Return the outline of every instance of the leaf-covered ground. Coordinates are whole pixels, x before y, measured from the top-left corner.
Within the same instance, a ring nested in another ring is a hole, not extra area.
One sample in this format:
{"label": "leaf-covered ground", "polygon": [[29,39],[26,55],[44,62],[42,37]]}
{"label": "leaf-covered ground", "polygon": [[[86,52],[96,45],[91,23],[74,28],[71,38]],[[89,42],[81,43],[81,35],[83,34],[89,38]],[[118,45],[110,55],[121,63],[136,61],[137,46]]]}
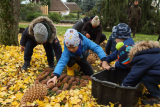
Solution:
{"label": "leaf-covered ground", "polygon": [[[31,62],[31,67],[26,71],[21,71],[20,68],[22,67],[23,63],[23,52],[20,52],[20,47],[16,46],[8,46],[0,45],[0,94],[0,105],[3,106],[9,106],[18,107],[22,97],[24,93],[33,83],[36,78],[40,73],[42,71],[47,67],[48,67],[47,60],[47,56],[46,58],[45,52],[42,45],[38,45],[34,50],[34,51]],[[45,97],[45,101],[40,101],[38,100],[31,104],[32,105],[37,104],[42,107],[50,107],[54,106],[57,107],[62,106],[69,107],[73,106],[78,107],[84,106],[85,107],[98,106],[95,99],[91,96],[91,82],[90,82],[87,87],[85,87],[79,90],[78,89],[69,91],[65,91],[58,95],[59,96],[54,95],[51,97]],[[63,38],[59,36],[59,39],[63,50]],[[65,98],[66,98],[68,102],[64,103],[63,102],[64,97]],[[19,38],[20,40],[20,36],[19,34]]]}
{"label": "leaf-covered ground", "polygon": [[[45,52],[42,45],[39,45],[34,49],[34,53],[32,57],[31,63],[31,67],[26,71],[21,71],[20,69],[23,64],[23,52],[20,52],[20,47],[18,46],[8,46],[0,45],[0,96],[0,106],[4,107],[8,107],[10,106],[14,107],[18,107],[20,103],[22,97],[24,93],[33,83],[36,78],[40,73],[42,71],[47,67],[48,67],[47,60],[47,56],[46,58]],[[37,104],[41,107],[61,107],[59,106],[66,107],[96,107],[101,106],[96,103],[96,99],[94,99],[91,95],[91,82],[90,82],[87,87],[81,88],[79,91],[79,89],[67,91],[63,91],[62,93],[57,96],[54,93],[54,95],[50,97],[50,96],[45,97],[44,101],[40,101],[38,100],[29,105],[33,105]],[[135,42],[142,40],[157,40],[158,36],[154,36],[144,35],[138,34],[136,38],[134,38]],[[63,36],[66,30],[67,29],[71,27],[57,27],[58,33],[58,37],[63,49]],[[101,71],[101,67],[99,66],[100,62],[99,60],[94,63],[92,65],[95,70],[95,72]],[[111,33],[105,32],[103,32],[107,35],[107,39],[109,37]],[[106,106],[109,107],[109,106],[113,107],[113,104]],[[64,103],[64,99],[68,99],[65,101]],[[19,38],[20,40],[20,36],[19,34]],[[155,105],[155,107],[157,106],[159,105]],[[150,106],[145,106],[148,107]]]}

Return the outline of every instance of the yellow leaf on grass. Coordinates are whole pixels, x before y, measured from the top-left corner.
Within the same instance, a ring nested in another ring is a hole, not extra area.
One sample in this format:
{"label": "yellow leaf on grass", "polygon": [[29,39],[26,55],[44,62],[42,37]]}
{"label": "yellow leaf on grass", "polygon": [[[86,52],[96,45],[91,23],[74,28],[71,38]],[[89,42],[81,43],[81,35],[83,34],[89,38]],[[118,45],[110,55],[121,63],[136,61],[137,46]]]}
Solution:
{"label": "yellow leaf on grass", "polygon": [[150,105],[148,104],[143,107],[150,107]]}
{"label": "yellow leaf on grass", "polygon": [[25,80],[23,82],[28,84],[29,82],[29,78],[25,78]]}
{"label": "yellow leaf on grass", "polygon": [[76,104],[81,101],[81,100],[77,98],[71,97],[70,102],[72,104]]}
{"label": "yellow leaf on grass", "polygon": [[1,90],[1,92],[6,90],[8,88],[6,87],[2,87]]}
{"label": "yellow leaf on grass", "polygon": [[1,97],[8,95],[6,92],[0,92],[0,96],[3,96]]}
{"label": "yellow leaf on grass", "polygon": [[44,102],[39,100],[36,100],[37,104],[41,106],[44,106]]}
{"label": "yellow leaf on grass", "polygon": [[114,104],[110,102],[109,101],[110,107],[114,107]]}
{"label": "yellow leaf on grass", "polygon": [[49,104],[45,104],[45,107],[54,107],[52,105],[48,103]]}
{"label": "yellow leaf on grass", "polygon": [[158,107],[158,105],[157,104],[153,104],[153,107]]}
{"label": "yellow leaf on grass", "polygon": [[14,96],[16,96],[16,100],[21,100],[21,99],[23,95],[21,92],[19,92]]}
{"label": "yellow leaf on grass", "polygon": [[53,106],[56,107],[60,107],[60,105],[61,104],[57,103]]}
{"label": "yellow leaf on grass", "polygon": [[68,102],[67,102],[64,107],[69,107]]}
{"label": "yellow leaf on grass", "polygon": [[14,100],[12,99],[6,99],[5,102],[12,102]]}
{"label": "yellow leaf on grass", "polygon": [[11,105],[15,105],[14,106],[19,104],[17,103],[19,102],[15,101],[11,103]]}

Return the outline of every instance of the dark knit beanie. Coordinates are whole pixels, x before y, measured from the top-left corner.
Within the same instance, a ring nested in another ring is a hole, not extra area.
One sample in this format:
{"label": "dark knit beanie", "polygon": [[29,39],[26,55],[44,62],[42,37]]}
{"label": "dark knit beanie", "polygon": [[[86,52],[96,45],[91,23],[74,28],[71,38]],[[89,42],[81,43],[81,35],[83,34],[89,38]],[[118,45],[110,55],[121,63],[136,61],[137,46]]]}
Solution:
{"label": "dark knit beanie", "polygon": [[118,24],[113,30],[113,31],[112,35],[113,33],[112,38],[116,38],[125,39],[131,38],[131,31],[130,27],[126,24],[125,23],[122,23]]}

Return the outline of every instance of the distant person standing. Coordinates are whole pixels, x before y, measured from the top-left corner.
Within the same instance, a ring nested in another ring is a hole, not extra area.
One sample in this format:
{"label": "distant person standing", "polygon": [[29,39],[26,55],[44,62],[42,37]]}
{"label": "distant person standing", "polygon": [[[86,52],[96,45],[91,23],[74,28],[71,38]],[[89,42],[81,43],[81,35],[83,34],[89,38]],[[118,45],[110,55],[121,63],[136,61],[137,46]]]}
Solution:
{"label": "distant person standing", "polygon": [[136,28],[138,24],[138,21],[141,17],[141,9],[138,4],[138,0],[135,0],[134,3],[133,7],[132,5],[129,12],[129,25],[133,33],[133,39],[135,36],[136,32]]}

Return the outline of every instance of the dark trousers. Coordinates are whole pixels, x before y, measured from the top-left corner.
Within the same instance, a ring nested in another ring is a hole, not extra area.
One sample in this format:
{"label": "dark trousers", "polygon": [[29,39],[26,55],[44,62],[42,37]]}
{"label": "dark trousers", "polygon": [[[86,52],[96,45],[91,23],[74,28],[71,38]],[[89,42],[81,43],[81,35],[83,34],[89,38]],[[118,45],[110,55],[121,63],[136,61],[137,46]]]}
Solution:
{"label": "dark trousers", "polygon": [[129,22],[129,26],[131,29],[133,33],[133,37],[135,37],[136,32],[136,28],[138,24],[138,20],[136,19],[131,19]]}
{"label": "dark trousers", "polygon": [[151,95],[152,96],[156,97],[160,97],[160,88],[157,86],[160,85],[160,76],[153,76],[145,75],[142,80],[142,81],[144,85],[147,89]]}
{"label": "dark trousers", "polygon": [[[105,34],[102,34],[100,38],[100,40],[99,44],[103,42],[104,40],[108,40],[107,39]],[[92,38],[92,35],[90,39],[94,41],[96,40],[96,37],[94,38],[93,39],[94,35]]]}
{"label": "dark trousers", "polygon": [[74,58],[70,58],[70,60],[68,62],[67,66],[70,67],[72,67],[76,62],[80,67],[82,69],[80,69],[85,75],[89,75],[90,77],[93,73],[93,70],[91,66],[88,62],[87,59],[82,59],[78,60]]}
{"label": "dark trousers", "polygon": [[[32,57],[34,47],[38,46],[37,45],[37,43],[36,42],[32,40],[28,40],[25,47],[24,56],[24,60],[30,62],[31,60],[31,55]],[[47,43],[49,44],[43,44],[43,46],[45,50],[47,58],[48,63],[49,65],[53,65],[54,64],[54,60],[53,47],[51,43]]]}

